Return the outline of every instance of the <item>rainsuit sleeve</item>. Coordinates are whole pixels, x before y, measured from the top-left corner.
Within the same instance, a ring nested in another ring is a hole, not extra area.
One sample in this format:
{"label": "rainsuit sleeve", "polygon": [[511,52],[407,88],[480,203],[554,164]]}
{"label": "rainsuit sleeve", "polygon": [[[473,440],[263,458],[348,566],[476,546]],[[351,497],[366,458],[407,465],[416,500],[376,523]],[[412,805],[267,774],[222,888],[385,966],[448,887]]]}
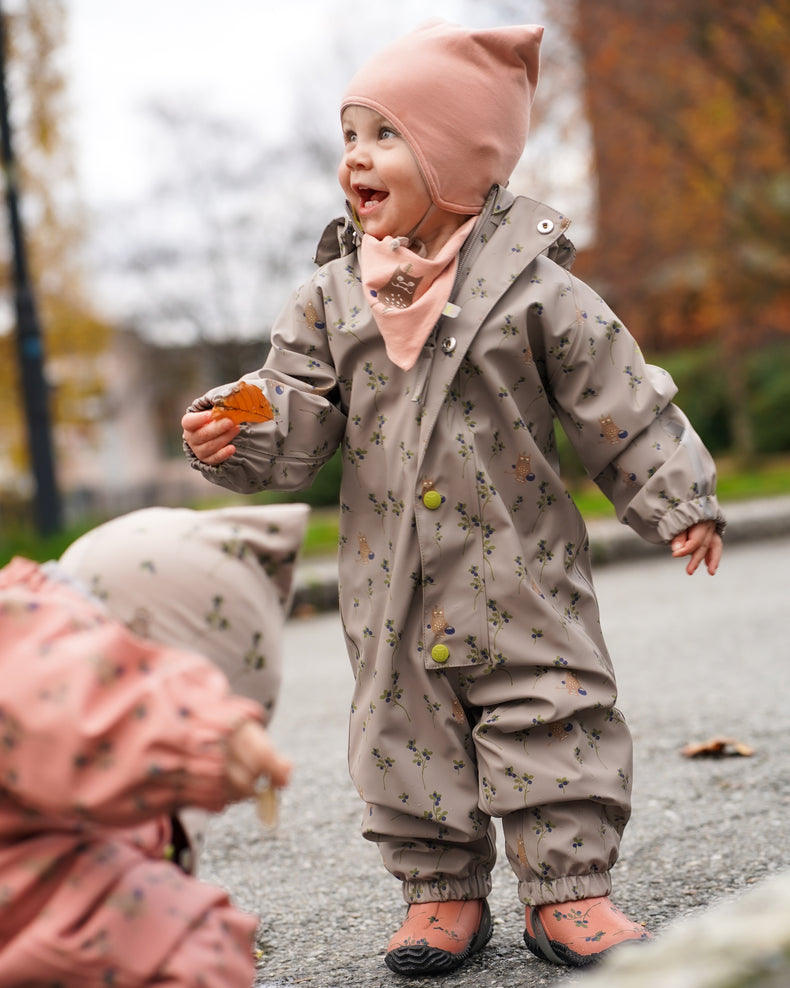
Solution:
{"label": "rainsuit sleeve", "polygon": [[[308,486],[339,445],[345,430],[346,416],[340,405],[340,389],[330,350],[323,295],[318,275],[296,292],[273,326],[271,350],[264,367],[242,378],[261,389],[272,406],[273,420],[261,423],[244,423],[234,443],[237,452],[220,466],[203,464],[185,444],[184,449],[191,466],[217,485],[245,494],[268,490],[299,490]],[[191,404],[189,412],[213,407],[218,397],[228,393],[234,385],[226,385],[211,390]]]}
{"label": "rainsuit sleeve", "polygon": [[608,307],[589,286],[564,272],[558,283],[552,318],[545,312],[537,314],[538,359],[544,361],[549,400],[588,473],[613,504],[619,518],[647,541],[667,544],[673,536],[699,521],[714,520],[720,533],[726,522],[716,497],[716,471],[713,459],[683,412],[673,402],[677,389],[668,372],[646,363],[636,341]]}
{"label": "rainsuit sleeve", "polygon": [[[35,587],[36,570],[23,573],[23,585],[0,585],[0,789],[0,801],[11,799],[23,807],[30,818],[55,816],[114,826],[132,825],[188,805],[218,811],[229,799],[224,770],[226,741],[243,719],[261,719],[261,708],[251,700],[231,695],[225,677],[202,656],[167,648],[132,635],[123,624],[102,616],[101,610],[73,589],[44,582]],[[13,560],[17,577],[25,560]]]}

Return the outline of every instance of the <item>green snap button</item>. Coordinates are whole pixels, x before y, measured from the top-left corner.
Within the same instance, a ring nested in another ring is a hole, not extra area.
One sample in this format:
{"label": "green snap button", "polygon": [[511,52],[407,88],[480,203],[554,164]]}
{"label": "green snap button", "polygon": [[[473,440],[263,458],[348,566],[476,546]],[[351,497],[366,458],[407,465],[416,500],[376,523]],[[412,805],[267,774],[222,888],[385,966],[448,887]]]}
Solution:
{"label": "green snap button", "polygon": [[430,510],[434,510],[440,507],[442,500],[441,494],[437,491],[432,489],[426,492],[423,496],[423,502],[426,508]]}
{"label": "green snap button", "polygon": [[434,661],[438,663],[443,663],[448,660],[450,653],[449,648],[443,644],[435,644],[431,650],[431,656]]}

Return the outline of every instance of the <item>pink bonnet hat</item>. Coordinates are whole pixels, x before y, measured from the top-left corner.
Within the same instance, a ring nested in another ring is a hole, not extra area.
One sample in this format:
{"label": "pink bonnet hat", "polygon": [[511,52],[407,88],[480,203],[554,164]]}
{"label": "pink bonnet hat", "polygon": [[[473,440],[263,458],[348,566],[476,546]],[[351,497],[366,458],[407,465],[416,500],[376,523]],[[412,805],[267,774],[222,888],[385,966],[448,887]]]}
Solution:
{"label": "pink bonnet hat", "polygon": [[506,185],[524,149],[529,127],[530,109],[538,79],[540,45],[544,29],[536,24],[483,29],[468,29],[436,18],[384,48],[358,71],[344,92],[340,111],[350,104],[367,106],[387,118],[408,142],[418,162],[434,203],[447,211],[471,215],[479,212],[493,184]]}

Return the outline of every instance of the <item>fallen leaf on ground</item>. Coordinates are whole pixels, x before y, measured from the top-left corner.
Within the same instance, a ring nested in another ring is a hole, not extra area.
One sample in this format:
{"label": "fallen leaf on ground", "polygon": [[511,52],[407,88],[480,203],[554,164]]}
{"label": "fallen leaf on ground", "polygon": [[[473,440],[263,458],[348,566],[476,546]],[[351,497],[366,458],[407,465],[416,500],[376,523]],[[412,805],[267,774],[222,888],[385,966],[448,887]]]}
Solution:
{"label": "fallen leaf on ground", "polygon": [[686,757],[692,757],[711,756],[715,757],[732,756],[741,756],[748,757],[754,755],[754,749],[748,745],[733,738],[720,738],[716,737],[699,744],[688,744],[683,748],[681,753]]}
{"label": "fallen leaf on ground", "polygon": [[264,828],[268,831],[272,831],[276,828],[278,820],[278,806],[279,802],[278,797],[277,790],[268,784],[263,786],[258,790],[256,808],[258,817]]}
{"label": "fallen leaf on ground", "polygon": [[216,399],[212,412],[212,418],[228,418],[237,424],[248,422],[265,422],[273,419],[273,412],[270,403],[259,387],[241,380],[238,385],[228,394]]}

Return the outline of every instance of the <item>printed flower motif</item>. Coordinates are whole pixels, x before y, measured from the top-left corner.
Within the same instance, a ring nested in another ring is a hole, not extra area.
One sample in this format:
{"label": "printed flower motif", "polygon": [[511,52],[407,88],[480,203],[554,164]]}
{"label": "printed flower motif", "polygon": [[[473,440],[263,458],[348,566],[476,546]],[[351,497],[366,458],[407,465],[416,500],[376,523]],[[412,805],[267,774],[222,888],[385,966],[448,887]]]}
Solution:
{"label": "printed flower motif", "polygon": [[386,777],[389,771],[395,765],[395,760],[388,756],[382,754],[378,748],[373,748],[371,752],[372,755],[376,761],[376,766],[382,773],[382,787],[386,790]]}

